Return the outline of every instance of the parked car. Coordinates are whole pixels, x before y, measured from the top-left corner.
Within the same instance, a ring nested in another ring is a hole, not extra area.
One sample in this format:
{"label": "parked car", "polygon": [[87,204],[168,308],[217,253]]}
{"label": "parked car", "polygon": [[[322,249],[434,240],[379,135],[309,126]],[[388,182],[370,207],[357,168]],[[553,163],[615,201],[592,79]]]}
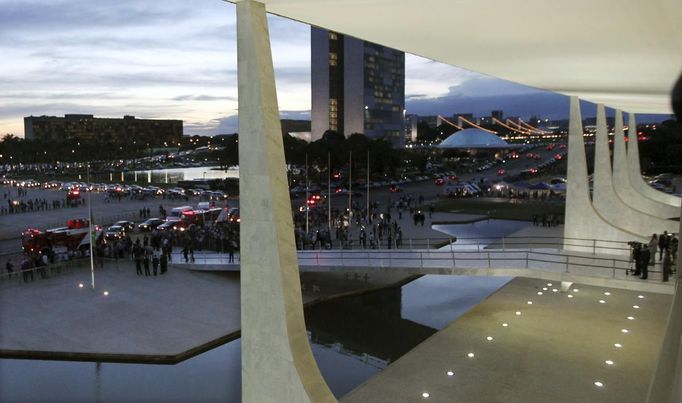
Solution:
{"label": "parked car", "polygon": [[140,231],[151,231],[155,229],[160,225],[164,223],[165,221],[159,218],[150,218],[139,224],[138,227]]}
{"label": "parked car", "polygon": [[125,229],[123,227],[116,225],[112,226],[110,226],[106,231],[104,237],[108,240],[112,240],[121,239],[125,237],[126,233]]}
{"label": "parked car", "polygon": [[134,230],[135,227],[135,223],[131,221],[116,221],[118,222],[114,223],[114,226],[118,226],[123,227],[126,232],[128,232]]}

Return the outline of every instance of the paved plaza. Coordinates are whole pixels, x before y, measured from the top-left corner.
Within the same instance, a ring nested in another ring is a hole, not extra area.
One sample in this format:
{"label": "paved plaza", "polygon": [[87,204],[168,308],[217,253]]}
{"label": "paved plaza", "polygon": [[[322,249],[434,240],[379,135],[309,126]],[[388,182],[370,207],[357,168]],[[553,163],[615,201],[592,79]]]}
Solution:
{"label": "paved plaza", "polygon": [[342,399],[344,403],[415,401],[444,402],[513,402],[526,403],[567,402],[589,402],[639,403],[645,400],[648,386],[657,358],[671,301],[671,296],[573,284],[570,292],[561,292],[559,285],[534,279],[516,278],[456,321],[424,342]]}
{"label": "paved plaza", "polygon": [[[96,269],[96,290],[90,289],[90,272],[87,263],[42,280],[37,274],[35,282],[23,283],[17,278],[0,282],[0,355],[22,357],[113,361],[174,362],[238,336],[240,327],[240,286],[238,273],[205,273],[172,268],[164,275],[146,277],[136,275],[133,263],[127,260],[116,263],[108,261],[104,269]],[[309,303],[336,295],[342,295],[393,284],[404,280],[408,276],[397,274],[377,275],[370,278],[347,278],[341,274],[310,274],[302,275],[304,303]]]}

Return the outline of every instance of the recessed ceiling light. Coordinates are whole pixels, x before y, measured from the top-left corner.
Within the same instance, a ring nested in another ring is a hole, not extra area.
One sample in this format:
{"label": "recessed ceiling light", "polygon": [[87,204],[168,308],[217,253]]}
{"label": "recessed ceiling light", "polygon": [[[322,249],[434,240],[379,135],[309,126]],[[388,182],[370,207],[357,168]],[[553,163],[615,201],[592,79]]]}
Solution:
{"label": "recessed ceiling light", "polygon": [[644,299],[644,296],[642,295],[638,295],[639,300],[640,299]]}
{"label": "recessed ceiling light", "polygon": [[573,298],[573,296],[574,295],[570,294],[569,293],[568,298]]}
{"label": "recessed ceiling light", "polygon": [[508,323],[502,323],[503,328],[504,327],[508,327]]}
{"label": "recessed ceiling light", "polygon": [[84,286],[84,284],[83,283],[79,283],[78,286],[79,288],[83,288]]}
{"label": "recessed ceiling light", "polygon": [[631,316],[628,316],[627,319],[630,320],[635,320],[635,317]]}
{"label": "recessed ceiling light", "polygon": [[537,295],[543,295],[543,292],[539,291],[538,293],[537,291]]}
{"label": "recessed ceiling light", "polygon": [[599,300],[599,303],[603,304],[607,301],[604,300]]}
{"label": "recessed ceiling light", "polygon": [[493,337],[491,336],[487,336],[486,339],[488,341],[492,341],[493,339]]}
{"label": "recessed ceiling light", "polygon": [[616,343],[615,342],[614,347],[618,348],[622,348],[622,344],[618,343]]}
{"label": "recessed ceiling light", "polygon": [[635,309],[639,309],[640,307],[637,305],[633,305],[634,310]]}
{"label": "recessed ceiling light", "polygon": [[454,372],[450,370],[451,371],[447,371],[447,375],[451,377],[452,376],[454,376]]}
{"label": "recessed ceiling light", "polygon": [[547,287],[543,287],[542,289],[543,291],[547,291],[549,289]]}
{"label": "recessed ceiling light", "polygon": [[527,301],[528,306],[529,305],[532,305],[534,303],[531,301]]}
{"label": "recessed ceiling light", "polygon": [[547,286],[550,287],[554,284],[551,283],[547,283]]}
{"label": "recessed ceiling light", "polygon": [[607,360],[604,362],[608,365],[612,365],[615,363],[611,360]]}
{"label": "recessed ceiling light", "polygon": [[609,292],[604,292],[604,295],[609,296],[612,294]]}
{"label": "recessed ceiling light", "polygon": [[558,289],[554,288],[553,287],[552,292],[558,292]]}
{"label": "recessed ceiling light", "polygon": [[600,387],[600,388],[604,386],[604,384],[603,383],[599,381],[595,381],[594,384],[595,386]]}
{"label": "recessed ceiling light", "polygon": [[429,398],[430,396],[431,395],[427,392],[423,392],[422,395],[423,398]]}
{"label": "recessed ceiling light", "polygon": [[515,313],[517,316],[521,315],[521,312],[520,311],[516,311]]}
{"label": "recessed ceiling light", "polygon": [[108,291],[104,291],[103,294],[104,296],[108,296],[109,294],[109,292]]}
{"label": "recessed ceiling light", "polygon": [[476,355],[472,352],[471,352],[467,354],[467,357],[472,358]]}
{"label": "recessed ceiling light", "polygon": [[574,292],[579,292],[579,289],[574,288],[573,291]]}
{"label": "recessed ceiling light", "polygon": [[629,333],[628,329],[621,329],[621,332],[624,333]]}

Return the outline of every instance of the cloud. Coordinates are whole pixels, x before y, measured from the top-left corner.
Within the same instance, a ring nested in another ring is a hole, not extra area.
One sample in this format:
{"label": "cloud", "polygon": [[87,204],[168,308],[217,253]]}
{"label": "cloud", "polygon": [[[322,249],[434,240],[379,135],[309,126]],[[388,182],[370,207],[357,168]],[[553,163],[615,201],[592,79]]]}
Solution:
{"label": "cloud", "polygon": [[489,116],[492,110],[503,110],[506,116],[520,116],[527,117],[531,115],[540,115],[553,119],[566,117],[568,113],[568,97],[548,92],[530,92],[522,94],[486,95],[487,90],[477,94],[463,95],[457,90],[444,97],[423,99],[413,99],[406,102],[406,108],[408,112],[420,115],[431,115],[440,114],[444,116],[450,116],[456,113],[472,113],[477,116]]}
{"label": "cloud", "polygon": [[226,100],[235,101],[238,99],[233,96],[222,96],[200,95],[180,95],[171,99],[177,101],[186,101],[190,100],[201,101],[207,101]]}

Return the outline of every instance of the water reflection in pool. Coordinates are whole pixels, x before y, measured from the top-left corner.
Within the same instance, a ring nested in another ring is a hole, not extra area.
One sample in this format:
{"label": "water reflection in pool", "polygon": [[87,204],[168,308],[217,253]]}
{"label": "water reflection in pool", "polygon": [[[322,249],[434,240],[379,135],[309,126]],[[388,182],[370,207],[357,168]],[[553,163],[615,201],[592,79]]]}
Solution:
{"label": "water reflection in pool", "polygon": [[[306,309],[306,320],[312,343],[312,349],[321,371],[333,392],[339,398],[429,337],[505,284],[511,278],[456,277],[452,276],[425,276],[406,285],[352,297],[346,297],[318,304]],[[235,340],[175,365],[153,365],[0,359],[0,401],[5,402],[160,402],[239,402],[241,398],[240,340]]]}

